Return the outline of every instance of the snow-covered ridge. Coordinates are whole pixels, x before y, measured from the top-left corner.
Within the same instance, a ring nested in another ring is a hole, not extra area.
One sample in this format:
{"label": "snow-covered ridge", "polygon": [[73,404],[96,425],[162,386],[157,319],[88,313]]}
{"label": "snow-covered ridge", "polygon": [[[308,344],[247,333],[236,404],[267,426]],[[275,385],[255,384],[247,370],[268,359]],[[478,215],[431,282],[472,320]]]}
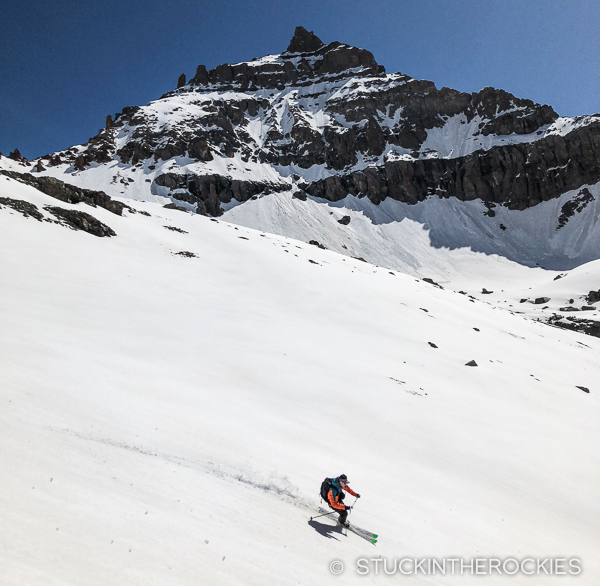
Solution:
{"label": "snow-covered ridge", "polygon": [[554,134],[563,136],[569,133],[589,125],[599,123],[600,121],[600,114],[594,114],[596,115],[580,116],[572,118],[566,117],[560,117],[552,124],[548,128],[545,133],[546,136]]}

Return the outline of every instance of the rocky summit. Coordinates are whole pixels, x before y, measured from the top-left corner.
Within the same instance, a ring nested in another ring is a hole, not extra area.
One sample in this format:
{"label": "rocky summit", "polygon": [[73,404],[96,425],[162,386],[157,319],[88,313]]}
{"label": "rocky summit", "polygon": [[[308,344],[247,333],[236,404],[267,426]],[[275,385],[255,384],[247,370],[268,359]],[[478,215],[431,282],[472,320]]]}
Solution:
{"label": "rocky summit", "polygon": [[[219,216],[227,206],[264,194],[289,191],[301,200],[309,196],[335,202],[350,196],[366,197],[376,205],[389,198],[412,205],[432,197],[482,202],[492,218],[498,205],[514,210],[525,210],[573,191],[577,201],[562,203],[555,217],[557,230],[595,198],[584,190],[600,181],[600,115],[564,119],[551,108],[491,87],[469,94],[397,73],[388,74],[369,51],[337,42],[326,44],[313,33],[298,26],[285,52],[231,65],[224,64],[209,70],[201,64],[188,82],[182,73],[175,89],[145,106],[128,107],[106,120],[106,126],[85,144],[42,157],[32,171],[66,176],[64,180],[85,183],[76,178],[89,172],[97,187],[113,194],[140,199],[163,196],[204,215]],[[110,171],[104,174],[96,172],[99,165]]]}

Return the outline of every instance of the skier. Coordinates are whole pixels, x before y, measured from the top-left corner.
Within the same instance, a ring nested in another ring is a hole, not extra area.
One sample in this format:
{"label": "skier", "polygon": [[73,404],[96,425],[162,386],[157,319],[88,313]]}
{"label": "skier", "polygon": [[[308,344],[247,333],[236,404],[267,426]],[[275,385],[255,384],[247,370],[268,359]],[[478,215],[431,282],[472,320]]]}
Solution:
{"label": "skier", "polygon": [[329,507],[339,512],[339,521],[342,526],[349,527],[347,520],[348,511],[352,508],[342,503],[345,496],[344,491],[345,491],[359,499],[361,494],[356,493],[348,486],[349,482],[346,475],[342,473],[339,477],[332,479],[329,490],[327,494],[327,502]]}

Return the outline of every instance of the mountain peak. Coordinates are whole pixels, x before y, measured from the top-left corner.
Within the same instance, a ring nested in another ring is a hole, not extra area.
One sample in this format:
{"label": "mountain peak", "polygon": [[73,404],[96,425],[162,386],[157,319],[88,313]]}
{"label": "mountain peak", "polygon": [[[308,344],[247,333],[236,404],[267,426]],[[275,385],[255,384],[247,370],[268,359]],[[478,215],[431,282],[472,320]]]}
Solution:
{"label": "mountain peak", "polygon": [[[207,88],[213,90],[235,89],[243,91],[261,89],[284,89],[284,87],[310,85],[320,81],[331,81],[344,77],[359,77],[380,76],[385,74],[385,68],[377,64],[373,55],[369,51],[335,41],[326,45],[312,32],[307,31],[304,27],[298,26],[285,52],[231,65],[223,64],[209,71],[202,65],[198,66],[195,76],[189,81],[188,86]],[[177,91],[189,91],[184,76],[180,76],[177,86]]]}
{"label": "mountain peak", "polygon": [[325,44],[311,31],[307,31],[303,26],[298,26],[295,30],[294,34],[286,51],[290,53],[301,53],[314,52],[321,48]]}

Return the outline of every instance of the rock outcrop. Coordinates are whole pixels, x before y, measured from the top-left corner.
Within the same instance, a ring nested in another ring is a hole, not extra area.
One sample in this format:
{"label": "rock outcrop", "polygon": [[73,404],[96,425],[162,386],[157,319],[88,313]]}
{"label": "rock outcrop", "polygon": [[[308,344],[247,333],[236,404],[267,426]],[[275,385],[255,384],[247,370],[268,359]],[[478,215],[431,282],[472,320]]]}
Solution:
{"label": "rock outcrop", "polygon": [[205,215],[218,216],[222,214],[221,203],[229,203],[233,200],[240,202],[248,201],[252,196],[261,193],[283,191],[288,189],[287,184],[278,184],[266,182],[237,180],[221,175],[181,175],[170,173],[166,173],[158,176],[156,180],[156,185],[177,191],[176,199],[197,205],[197,212]]}
{"label": "rock outcrop", "polygon": [[117,215],[122,215],[123,209],[129,207],[124,204],[114,200],[104,192],[79,188],[59,180],[53,177],[40,177],[25,173],[21,173],[9,171],[0,171],[0,173],[23,183],[30,185],[45,194],[64,202],[74,204],[82,202],[94,207],[99,206]]}
{"label": "rock outcrop", "polygon": [[81,230],[98,237],[105,237],[116,236],[116,233],[108,226],[101,222],[91,215],[83,211],[67,209],[54,206],[45,206],[44,209],[48,211],[57,218],[58,223],[60,223],[75,230]]}
{"label": "rock outcrop", "polygon": [[[585,185],[600,182],[600,119],[577,132],[572,132],[564,136],[552,135],[534,142],[497,147],[486,151],[477,151],[465,157],[450,159],[433,159],[391,161],[379,166],[356,171],[348,175],[336,175],[314,182],[306,188],[307,194],[336,202],[348,195],[367,196],[376,205],[388,197],[411,204],[421,201],[430,196],[455,197],[464,201],[479,199],[487,203],[504,205],[511,209],[523,210]],[[578,203],[564,210],[558,227],[562,226],[575,211],[579,211],[591,201],[591,194],[585,189]]]}

